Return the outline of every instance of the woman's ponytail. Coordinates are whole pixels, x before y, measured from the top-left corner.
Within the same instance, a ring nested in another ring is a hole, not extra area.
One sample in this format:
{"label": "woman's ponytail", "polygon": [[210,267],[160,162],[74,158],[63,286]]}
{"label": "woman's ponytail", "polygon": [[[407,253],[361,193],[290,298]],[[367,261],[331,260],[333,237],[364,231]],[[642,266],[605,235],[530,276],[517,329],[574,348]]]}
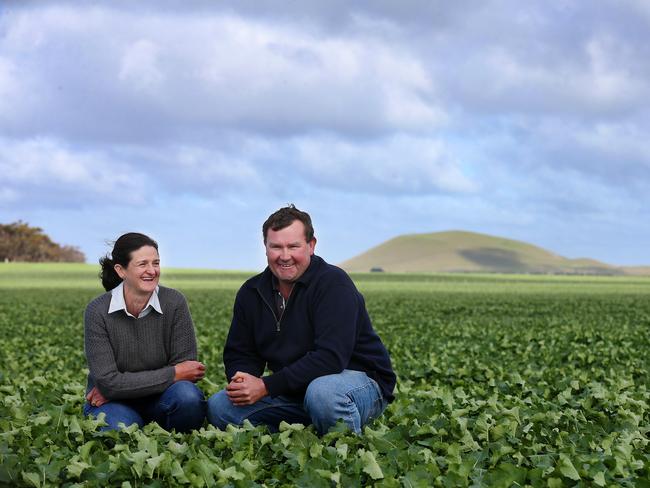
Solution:
{"label": "woman's ponytail", "polygon": [[103,286],[106,291],[110,291],[117,286],[122,282],[122,280],[117,273],[114,268],[114,261],[107,256],[99,259],[99,262],[101,269],[99,276]]}

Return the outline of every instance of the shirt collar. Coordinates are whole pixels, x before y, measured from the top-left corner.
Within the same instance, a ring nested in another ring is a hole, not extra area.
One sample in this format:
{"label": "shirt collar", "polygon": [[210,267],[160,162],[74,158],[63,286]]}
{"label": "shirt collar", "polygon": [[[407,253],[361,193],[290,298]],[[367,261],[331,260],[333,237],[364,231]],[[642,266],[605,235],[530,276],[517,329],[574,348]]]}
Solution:
{"label": "shirt collar", "polygon": [[[124,285],[122,281],[118,286],[111,290],[111,299],[108,311],[109,314],[123,309],[128,316],[136,318],[128,312],[124,298],[124,290],[123,292]],[[151,296],[147,304],[137,318],[141,318],[145,316],[150,312],[149,308],[151,308],[160,314],[163,314],[158,295],[159,286],[157,286]]]}

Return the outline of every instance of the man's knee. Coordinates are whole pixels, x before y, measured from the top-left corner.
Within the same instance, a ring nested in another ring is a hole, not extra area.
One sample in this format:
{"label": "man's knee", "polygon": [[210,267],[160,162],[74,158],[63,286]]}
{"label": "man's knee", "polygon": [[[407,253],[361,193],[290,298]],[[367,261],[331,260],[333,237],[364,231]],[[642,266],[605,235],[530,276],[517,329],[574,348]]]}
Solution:
{"label": "man's knee", "polygon": [[314,379],[308,386],[304,400],[304,408],[309,414],[314,425],[320,433],[324,433],[340,419],[350,426],[353,430],[357,430],[356,426],[357,422],[353,420],[355,406],[338,380],[337,375],[328,375]]}
{"label": "man's knee", "polygon": [[224,430],[228,424],[239,424],[239,419],[234,414],[235,407],[228,397],[225,390],[222,390],[212,395],[208,400],[207,411],[207,418],[210,423],[216,427]]}
{"label": "man's knee", "polygon": [[341,401],[344,395],[341,390],[340,386],[335,379],[335,375],[329,375],[316,378],[310,382],[306,391],[304,401],[304,405],[307,410],[310,407],[315,407],[320,405],[335,404]]}
{"label": "man's knee", "polygon": [[341,419],[354,431],[360,433],[362,426],[382,411],[383,399],[375,383],[364,372],[345,370],[341,373],[323,376],[315,379],[309,385],[306,392],[304,405],[318,431],[324,433]]}

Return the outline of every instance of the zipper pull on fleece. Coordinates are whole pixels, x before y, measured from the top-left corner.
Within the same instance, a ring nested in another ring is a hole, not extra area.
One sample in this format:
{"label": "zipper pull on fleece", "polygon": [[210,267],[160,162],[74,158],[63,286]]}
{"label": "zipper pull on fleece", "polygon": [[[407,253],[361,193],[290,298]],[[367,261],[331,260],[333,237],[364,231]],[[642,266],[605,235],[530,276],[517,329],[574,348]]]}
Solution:
{"label": "zipper pull on fleece", "polygon": [[276,324],[276,331],[279,332],[280,332],[280,321],[277,321]]}

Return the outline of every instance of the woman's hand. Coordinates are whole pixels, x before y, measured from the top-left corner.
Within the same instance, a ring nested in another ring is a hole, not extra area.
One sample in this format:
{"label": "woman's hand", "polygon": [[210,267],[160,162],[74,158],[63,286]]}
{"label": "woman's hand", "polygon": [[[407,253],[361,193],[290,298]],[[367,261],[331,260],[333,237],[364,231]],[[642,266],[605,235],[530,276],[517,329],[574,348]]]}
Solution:
{"label": "woman's hand", "polygon": [[109,402],[96,387],[93,387],[91,391],[87,394],[86,398],[90,404],[94,407],[99,407],[104,404]]}
{"label": "woman's hand", "polygon": [[185,380],[193,382],[197,382],[203,378],[205,374],[205,366],[201,362],[189,360],[175,365],[175,375],[174,382],[178,381]]}

